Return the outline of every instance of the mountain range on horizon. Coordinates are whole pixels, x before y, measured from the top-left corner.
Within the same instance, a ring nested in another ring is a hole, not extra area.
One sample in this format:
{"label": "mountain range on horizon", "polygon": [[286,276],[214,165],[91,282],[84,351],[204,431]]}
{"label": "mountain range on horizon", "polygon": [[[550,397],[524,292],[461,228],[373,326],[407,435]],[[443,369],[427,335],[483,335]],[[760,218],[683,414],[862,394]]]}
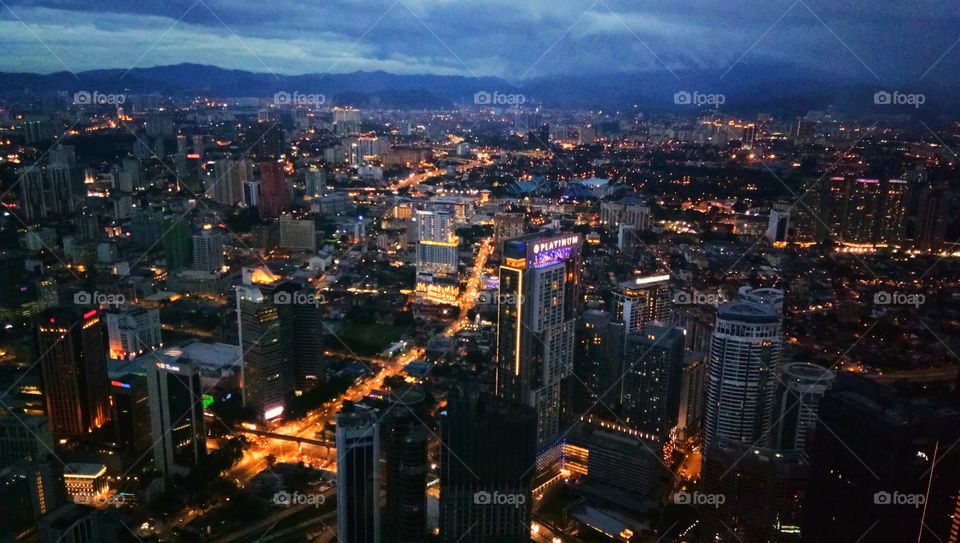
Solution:
{"label": "mountain range on horizon", "polygon": [[[159,93],[172,96],[270,97],[279,92],[324,95],[326,104],[409,109],[450,108],[473,103],[475,93],[523,94],[524,105],[563,108],[691,112],[695,106],[677,102],[676,94],[723,95],[721,110],[732,112],[767,112],[775,114],[797,114],[833,107],[845,113],[901,114],[927,118],[960,113],[960,103],[955,102],[950,81],[930,79],[922,85],[883,85],[869,78],[838,78],[825,73],[801,74],[786,65],[744,65],[723,73],[717,70],[640,72],[582,76],[551,76],[514,82],[502,78],[440,75],[400,75],[381,71],[292,75],[260,73],[187,63],[176,65],[129,69],[105,69],[73,73],[64,71],[48,74],[0,73],[0,97],[16,100],[47,93],[82,91],[108,93]],[[876,104],[875,93],[923,94],[923,104]]]}

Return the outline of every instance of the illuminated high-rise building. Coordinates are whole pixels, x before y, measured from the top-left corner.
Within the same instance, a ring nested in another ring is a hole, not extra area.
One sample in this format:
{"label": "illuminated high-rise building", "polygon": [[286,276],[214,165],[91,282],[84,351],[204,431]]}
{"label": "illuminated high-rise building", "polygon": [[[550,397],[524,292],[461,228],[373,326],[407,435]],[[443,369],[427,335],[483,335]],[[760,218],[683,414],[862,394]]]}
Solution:
{"label": "illuminated high-rise building", "polygon": [[448,210],[422,211],[416,211],[415,217],[417,230],[416,263],[417,272],[416,291],[422,299],[438,303],[455,303],[459,292],[457,277],[458,265],[458,249],[459,241],[455,233],[456,221],[454,213]]}
{"label": "illuminated high-rise building", "polygon": [[199,233],[193,235],[192,240],[192,265],[194,269],[210,272],[219,272],[223,265],[223,251],[225,236],[223,232],[206,225]]}
{"label": "illuminated high-rise building", "polygon": [[206,454],[206,438],[202,400],[203,392],[198,368],[186,362],[167,363],[159,361],[146,368],[152,437],[154,436],[153,450],[154,462],[158,471],[167,476],[188,473]]}
{"label": "illuminated high-rise building", "polygon": [[678,422],[682,376],[684,361],[684,329],[661,324],[647,324],[644,334],[628,334],[624,345],[623,374],[621,385],[621,417],[631,427],[652,436],[665,437]]}
{"label": "illuminated high-rise building", "polygon": [[671,316],[671,295],[669,283],[670,276],[665,274],[637,278],[627,281],[621,282],[618,289],[614,291],[614,298],[613,311],[615,319],[624,323],[627,333],[636,334],[643,334],[646,323],[655,321],[668,322]]}
{"label": "illuminated high-rise building", "polygon": [[337,535],[341,540],[356,543],[381,543],[380,508],[380,437],[378,420],[373,412],[350,412],[337,414],[336,421],[337,480]]}
{"label": "illuminated high-rise building", "polygon": [[716,324],[711,340],[708,364],[709,371],[704,429],[704,441],[708,446],[721,439],[762,446],[768,444],[770,426],[773,422],[777,372],[781,363],[783,334],[781,311],[773,305],[744,300],[738,300],[721,305],[717,313]]}
{"label": "illuminated high-rise building", "polygon": [[44,396],[50,428],[55,438],[79,437],[101,427],[109,421],[110,414],[108,381],[101,320],[98,309],[66,308],[50,308],[42,312],[38,324],[38,349],[43,354],[40,360]]}
{"label": "illuminated high-rise building", "polygon": [[252,164],[246,160],[221,159],[216,161],[213,168],[212,175],[208,176],[205,191],[207,196],[223,206],[234,206],[244,201],[243,184],[252,179]]}
{"label": "illuminated high-rise building", "polygon": [[147,308],[128,305],[104,311],[104,319],[106,323],[108,340],[108,353],[110,358],[116,360],[130,360],[143,353],[157,348],[162,347],[162,339],[159,312],[157,308]]}
{"label": "illuminated high-rise building", "polygon": [[290,303],[276,303],[288,299],[288,283],[265,269],[244,270],[243,284],[236,288],[239,333],[242,356],[243,403],[253,408],[260,420],[270,420],[280,417],[284,413],[285,398],[295,390],[295,355],[296,343],[293,324],[295,307]]}
{"label": "illuminated high-rise building", "polygon": [[533,408],[537,415],[537,440],[540,445],[547,445],[558,435],[561,410],[561,382],[572,373],[576,315],[578,302],[580,252],[582,241],[579,234],[564,233],[551,235],[532,235],[508,240],[504,245],[503,263],[500,267],[496,362],[497,369],[496,390],[498,396]]}

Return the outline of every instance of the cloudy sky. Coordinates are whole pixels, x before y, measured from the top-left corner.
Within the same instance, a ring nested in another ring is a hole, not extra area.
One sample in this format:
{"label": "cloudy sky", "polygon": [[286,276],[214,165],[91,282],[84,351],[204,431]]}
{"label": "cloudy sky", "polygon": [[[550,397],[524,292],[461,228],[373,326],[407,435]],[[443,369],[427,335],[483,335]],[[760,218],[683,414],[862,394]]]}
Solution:
{"label": "cloudy sky", "polygon": [[0,0],[0,71],[49,73],[54,71],[141,67],[191,62],[253,71],[292,74],[381,70],[403,74],[421,73],[500,76],[517,81],[545,75],[707,69],[723,71],[740,66],[773,64],[877,80],[941,78],[960,65],[960,2],[945,0],[387,0]]}

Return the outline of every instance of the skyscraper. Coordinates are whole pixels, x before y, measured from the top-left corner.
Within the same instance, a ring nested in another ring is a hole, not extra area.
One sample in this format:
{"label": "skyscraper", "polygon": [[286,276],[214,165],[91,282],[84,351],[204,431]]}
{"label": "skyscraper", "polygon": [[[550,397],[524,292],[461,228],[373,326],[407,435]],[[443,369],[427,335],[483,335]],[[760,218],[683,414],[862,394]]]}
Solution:
{"label": "skyscraper", "polygon": [[143,353],[162,346],[162,341],[159,310],[155,308],[147,308],[130,305],[104,311],[104,318],[106,322],[108,341],[108,353],[111,359],[120,360],[130,360]]}
{"label": "skyscraper", "polygon": [[670,275],[655,275],[653,276],[640,277],[620,283],[619,289],[614,292],[614,318],[624,323],[627,333],[642,334],[646,323],[655,321],[666,322],[670,320],[671,314],[671,295],[669,285]]}
{"label": "skyscraper", "polygon": [[139,457],[149,451],[153,445],[150,410],[150,400],[148,393],[147,379],[142,375],[128,374],[111,380],[112,414],[112,420],[116,442],[132,453],[135,457]]}
{"label": "skyscraper", "polygon": [[77,437],[101,427],[110,420],[109,394],[102,328],[99,311],[95,309],[63,308],[52,308],[42,312],[38,323],[38,342],[39,352],[43,353],[40,362],[45,402],[51,430],[55,438]]}
{"label": "skyscraper", "polygon": [[416,290],[423,299],[439,303],[455,303],[459,292],[457,279],[458,263],[458,247],[459,241],[455,234],[456,220],[452,211],[442,209],[431,211],[417,211],[415,217],[417,229],[416,264],[417,273]]}
{"label": "skyscraper", "polygon": [[[713,505],[702,505],[700,509],[703,540],[720,543],[783,543],[799,541],[806,487],[810,466],[801,451],[779,451],[774,449],[760,448],[727,440],[712,444],[705,452],[701,478],[701,492],[708,496],[724,496]],[[819,541],[856,541],[831,537]]]}
{"label": "skyscraper", "polygon": [[781,361],[782,341],[782,314],[774,305],[743,300],[722,304],[717,313],[716,325],[711,340],[708,365],[709,369],[704,434],[704,441],[708,446],[722,438],[752,445],[764,446],[768,443],[774,408],[776,385],[775,376]]}
{"label": "skyscraper", "polygon": [[337,476],[337,535],[341,540],[356,543],[379,543],[381,539],[379,487],[380,475],[380,440],[378,423],[374,413],[369,412],[338,413],[336,423]]}
{"label": "skyscraper", "polygon": [[442,443],[440,469],[440,538],[443,543],[526,543],[530,540],[531,488],[536,463],[536,418],[532,409],[472,390],[465,393],[452,393],[446,413],[441,415],[440,427]]}
{"label": "skyscraper", "polygon": [[206,440],[199,369],[186,362],[173,364],[158,362],[147,368],[147,381],[152,435],[154,439],[153,448],[154,462],[158,470],[166,476],[187,472],[198,463],[206,453]]}
{"label": "skyscraper", "polygon": [[956,515],[960,485],[960,452],[953,446],[960,438],[960,415],[955,406],[929,397],[912,397],[859,375],[841,371],[820,404],[818,426],[810,454],[811,473],[802,536],[805,543],[825,541],[855,541],[943,543],[958,541],[960,524]]}
{"label": "skyscraper", "polygon": [[199,270],[210,272],[218,272],[223,266],[223,258],[224,234],[218,229],[214,229],[208,225],[197,234],[193,235],[192,244],[193,268]]}
{"label": "skyscraper", "polygon": [[206,195],[221,205],[234,206],[243,202],[243,184],[252,179],[252,164],[246,160],[221,159],[216,161],[213,168],[212,176],[208,176],[207,180]]}
{"label": "skyscraper", "polygon": [[557,234],[548,236],[534,235],[508,240],[504,245],[504,262],[500,267],[496,363],[497,367],[496,386],[497,395],[511,401],[532,407],[537,414],[537,444],[546,445],[558,434],[561,408],[561,382],[572,373],[576,311],[578,296],[581,237],[577,234]]}
{"label": "skyscraper", "polygon": [[609,313],[596,310],[587,310],[579,319],[577,325],[573,375],[568,380],[570,394],[566,422],[573,422],[582,416],[592,414],[600,418],[613,419],[609,409],[617,409],[620,399],[620,378],[622,370],[623,341],[624,329],[622,323],[614,322]]}
{"label": "skyscraper", "polygon": [[253,407],[261,420],[270,420],[282,416],[287,395],[293,392],[295,384],[295,363],[294,358],[296,344],[293,325],[293,305],[275,302],[286,300],[289,295],[288,283],[264,269],[244,269],[244,284],[237,287],[237,306],[239,333],[242,356],[242,373],[244,404]]}
{"label": "skyscraper", "polygon": [[324,195],[326,192],[326,174],[324,170],[312,164],[305,173],[305,196],[309,198],[317,198]]}
{"label": "skyscraper", "polygon": [[680,401],[681,383],[684,359],[684,329],[660,324],[647,324],[645,334],[628,334],[625,341],[621,401],[621,414],[624,422],[642,432],[663,438],[677,424]]}
{"label": "skyscraper", "polygon": [[165,256],[168,269],[173,270],[180,270],[190,267],[192,255],[191,246],[192,237],[189,224],[178,218],[167,222],[164,227],[164,232],[162,236]]}
{"label": "skyscraper", "polygon": [[804,450],[809,447],[817,422],[817,415],[820,402],[833,383],[835,375],[831,370],[809,363],[796,362],[784,365],[781,371],[777,393],[776,418],[777,422],[772,433],[772,445],[781,450]]}
{"label": "skyscraper", "polygon": [[260,212],[263,217],[274,218],[279,217],[283,209],[289,205],[289,194],[283,171],[279,162],[275,161],[260,162]]}
{"label": "skyscraper", "polygon": [[44,458],[53,451],[53,439],[46,418],[38,416],[12,413],[4,408],[0,412],[0,470],[28,457],[36,461]]}
{"label": "skyscraper", "polygon": [[384,481],[386,497],[383,513],[384,533],[389,534],[389,540],[396,543],[418,543],[425,540],[427,520],[426,488],[427,462],[427,429],[424,422],[427,417],[424,392],[417,388],[399,388],[391,391],[389,398],[390,406],[382,425],[382,442],[385,474]]}

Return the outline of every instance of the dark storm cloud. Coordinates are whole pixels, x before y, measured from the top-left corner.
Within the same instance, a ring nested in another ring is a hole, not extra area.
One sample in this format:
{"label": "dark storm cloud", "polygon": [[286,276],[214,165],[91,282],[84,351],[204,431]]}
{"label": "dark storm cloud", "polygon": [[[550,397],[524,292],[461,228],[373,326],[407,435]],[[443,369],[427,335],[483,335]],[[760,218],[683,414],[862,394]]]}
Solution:
{"label": "dark storm cloud", "polygon": [[7,53],[0,57],[0,71],[32,71],[83,70],[107,67],[122,68],[192,62],[279,73],[338,72],[380,69],[393,72],[500,76],[516,79],[554,74],[713,69],[721,71],[743,64],[779,64],[866,79],[918,78],[935,64],[934,72],[956,65],[960,47],[949,49],[960,37],[958,6],[955,1],[887,2],[807,0],[680,1],[590,0],[585,1],[449,0],[274,0],[165,0],[6,0],[11,9],[3,9],[0,22]]}

